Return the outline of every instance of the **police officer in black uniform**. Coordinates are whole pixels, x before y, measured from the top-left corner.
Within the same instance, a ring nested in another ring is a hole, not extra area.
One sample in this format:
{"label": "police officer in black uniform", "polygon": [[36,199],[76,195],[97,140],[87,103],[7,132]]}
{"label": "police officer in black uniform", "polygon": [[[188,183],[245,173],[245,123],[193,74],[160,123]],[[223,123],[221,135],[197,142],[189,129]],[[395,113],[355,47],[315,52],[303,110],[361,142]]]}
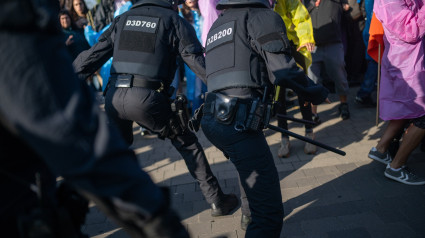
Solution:
{"label": "police officer in black uniform", "polygon": [[172,110],[169,98],[171,94],[170,86],[176,70],[176,58],[179,54],[186,64],[201,78],[205,78],[205,64],[202,47],[192,26],[177,14],[177,8],[178,2],[173,0],[140,0],[129,11],[116,18],[109,29],[99,37],[99,42],[90,49],[81,53],[74,61],[74,67],[77,73],[84,78],[91,74],[101,66],[109,57],[113,56],[110,79],[105,98],[105,108],[108,115],[112,118],[111,122],[117,124],[127,141],[131,144],[133,139],[133,132],[132,127],[133,121],[145,128],[159,135],[159,139],[169,138],[184,159],[191,175],[199,182],[202,193],[211,207],[212,216],[228,215],[238,204],[238,198],[233,194],[227,195],[223,193],[216,178],[212,172],[203,150],[195,134],[186,129],[187,122],[180,120]]}
{"label": "police officer in black uniform", "polygon": [[206,43],[206,72],[208,91],[204,105],[201,126],[206,137],[232,161],[238,171],[241,185],[242,213],[241,225],[247,229],[245,237],[265,237],[272,238],[280,236],[284,215],[278,174],[268,145],[262,130],[267,125],[271,110],[270,97],[275,85],[291,88],[311,102],[317,104],[326,100],[328,92],[325,88],[315,85],[296,64],[290,53],[290,45],[286,35],[285,26],[280,16],[271,10],[267,0],[222,0],[216,5],[218,10],[224,10],[212,26],[208,35]]}
{"label": "police officer in black uniform", "polygon": [[[80,231],[88,205],[84,200],[76,198],[81,194],[95,202],[100,209],[121,225],[134,237],[190,237],[178,217],[169,207],[168,199],[163,190],[156,186],[147,174],[140,170],[135,154],[128,147],[118,130],[108,124],[106,115],[101,112],[92,92],[83,81],[78,80],[73,70],[71,57],[66,49],[57,18],[59,7],[57,0],[34,1],[30,0],[6,0],[0,2],[0,137],[0,230],[3,237],[83,237]],[[77,193],[68,193],[60,187],[56,190],[56,179],[60,175],[69,186],[67,190],[76,190]]]}

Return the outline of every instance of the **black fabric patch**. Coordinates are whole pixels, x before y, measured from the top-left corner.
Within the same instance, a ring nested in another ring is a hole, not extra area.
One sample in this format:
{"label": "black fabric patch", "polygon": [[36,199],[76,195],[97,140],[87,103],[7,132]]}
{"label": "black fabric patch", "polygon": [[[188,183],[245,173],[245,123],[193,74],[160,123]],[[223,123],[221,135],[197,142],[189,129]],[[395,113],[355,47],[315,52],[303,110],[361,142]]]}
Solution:
{"label": "black fabric patch", "polygon": [[208,76],[218,71],[225,69],[231,68],[235,66],[235,50],[234,43],[227,43],[229,44],[225,44],[221,47],[211,51],[207,52],[206,61],[206,72],[207,76]]}
{"label": "black fabric patch", "polygon": [[119,50],[137,51],[149,53],[154,53],[156,41],[157,31],[159,27],[159,18],[143,16],[128,16],[125,22],[124,27],[121,33],[120,37],[119,46]]}
{"label": "black fabric patch", "polygon": [[120,37],[119,50],[137,51],[149,53],[155,53],[156,34],[134,31],[122,31]]}
{"label": "black fabric patch", "polygon": [[263,36],[259,37],[257,41],[262,45],[266,43],[271,41],[278,40],[283,41],[282,37],[279,33],[275,32],[272,33],[268,34],[267,34]]}

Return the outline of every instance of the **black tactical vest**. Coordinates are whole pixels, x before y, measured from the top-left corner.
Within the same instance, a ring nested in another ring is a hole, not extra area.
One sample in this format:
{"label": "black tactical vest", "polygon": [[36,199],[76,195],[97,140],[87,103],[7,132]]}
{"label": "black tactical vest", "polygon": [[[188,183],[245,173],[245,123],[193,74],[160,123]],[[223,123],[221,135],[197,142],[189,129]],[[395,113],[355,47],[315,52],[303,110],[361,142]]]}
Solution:
{"label": "black tactical vest", "polygon": [[149,6],[136,7],[123,14],[117,22],[112,65],[111,70],[111,74],[119,73],[132,74],[136,74],[152,80],[158,80],[166,82],[173,78],[176,67],[176,53],[174,53],[172,48],[173,44],[169,41],[167,31],[174,29],[173,25],[173,17],[179,16],[171,9],[158,6],[149,5]]}
{"label": "black tactical vest", "polygon": [[261,60],[260,56],[253,51],[250,45],[250,40],[247,31],[247,21],[249,10],[248,8],[243,8],[239,9],[232,9],[232,14],[226,14],[226,12],[216,20],[210,30],[206,42],[206,70],[208,91],[211,92],[231,88],[260,88],[262,80],[262,73]]}

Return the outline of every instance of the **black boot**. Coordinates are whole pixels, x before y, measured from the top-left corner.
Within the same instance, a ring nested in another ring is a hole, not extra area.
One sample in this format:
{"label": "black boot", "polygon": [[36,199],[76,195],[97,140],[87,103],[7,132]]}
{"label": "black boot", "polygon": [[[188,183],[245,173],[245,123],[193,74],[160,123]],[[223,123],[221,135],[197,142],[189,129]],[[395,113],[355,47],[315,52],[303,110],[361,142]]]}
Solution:
{"label": "black boot", "polygon": [[349,119],[350,118],[350,114],[348,104],[346,103],[341,103],[338,109],[342,119],[345,120]]}
{"label": "black boot", "polygon": [[211,216],[214,216],[212,217],[227,215],[238,206],[239,202],[235,194],[225,194],[218,202],[214,203],[211,204]]}
{"label": "black boot", "polygon": [[242,214],[241,219],[241,229],[246,231],[248,226],[251,222],[252,221],[251,216],[245,215]]}

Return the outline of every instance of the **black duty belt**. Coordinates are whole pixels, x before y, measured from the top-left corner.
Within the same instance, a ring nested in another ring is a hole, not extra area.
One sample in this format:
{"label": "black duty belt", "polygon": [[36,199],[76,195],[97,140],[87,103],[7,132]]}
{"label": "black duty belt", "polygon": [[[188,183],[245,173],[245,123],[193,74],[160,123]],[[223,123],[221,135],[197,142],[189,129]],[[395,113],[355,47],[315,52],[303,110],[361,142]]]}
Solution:
{"label": "black duty belt", "polygon": [[[217,94],[215,93],[209,92],[211,93],[207,93],[205,101],[203,108],[203,113],[207,114],[211,114],[214,113],[216,100]],[[252,102],[252,99],[248,98],[239,98],[238,96],[237,100],[237,104],[242,104],[250,106]],[[232,98],[232,96],[229,96],[229,98]]]}
{"label": "black duty belt", "polygon": [[138,87],[145,88],[153,90],[161,90],[163,89],[163,85],[161,81],[151,80],[144,78],[143,77],[139,75],[125,74],[113,74],[115,75],[111,75],[109,79],[111,83],[111,85],[115,85],[115,87],[122,87],[126,88],[131,87]]}

